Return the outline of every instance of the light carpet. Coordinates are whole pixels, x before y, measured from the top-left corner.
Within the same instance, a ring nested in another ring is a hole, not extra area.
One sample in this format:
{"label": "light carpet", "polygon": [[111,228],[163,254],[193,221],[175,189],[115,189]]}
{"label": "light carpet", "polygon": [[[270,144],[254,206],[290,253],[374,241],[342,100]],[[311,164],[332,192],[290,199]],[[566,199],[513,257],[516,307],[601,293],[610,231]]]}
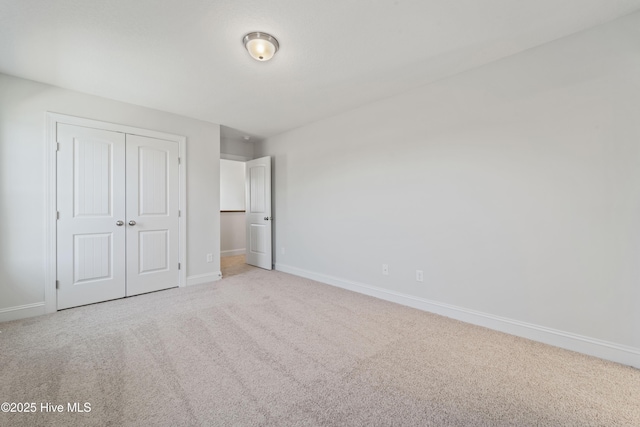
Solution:
{"label": "light carpet", "polygon": [[[215,283],[165,291],[63,311],[51,315],[0,324],[0,402],[36,402],[36,413],[0,413],[0,426],[60,425],[105,426],[362,426],[640,426],[640,371],[635,369],[438,316],[275,271],[248,268],[241,274],[233,275]],[[66,410],[60,414],[40,411],[42,403],[63,404]],[[89,403],[91,412],[69,413],[67,403]]]}

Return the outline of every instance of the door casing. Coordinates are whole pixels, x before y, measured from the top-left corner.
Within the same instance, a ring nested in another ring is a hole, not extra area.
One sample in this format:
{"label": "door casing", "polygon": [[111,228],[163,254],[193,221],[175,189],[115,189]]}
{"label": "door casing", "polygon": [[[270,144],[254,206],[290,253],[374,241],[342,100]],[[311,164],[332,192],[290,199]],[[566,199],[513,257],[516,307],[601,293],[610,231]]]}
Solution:
{"label": "door casing", "polygon": [[51,112],[45,112],[46,129],[45,144],[46,155],[45,176],[46,180],[45,185],[45,309],[48,314],[57,311],[56,277],[57,273],[57,235],[56,231],[57,211],[56,203],[57,199],[57,151],[56,132],[57,124],[61,123],[94,128],[161,139],[178,143],[180,163],[179,170],[179,203],[180,207],[179,228],[179,261],[181,265],[179,272],[179,286],[183,288],[186,284],[186,247],[186,215],[186,137],[167,133],[95,120],[82,118]]}

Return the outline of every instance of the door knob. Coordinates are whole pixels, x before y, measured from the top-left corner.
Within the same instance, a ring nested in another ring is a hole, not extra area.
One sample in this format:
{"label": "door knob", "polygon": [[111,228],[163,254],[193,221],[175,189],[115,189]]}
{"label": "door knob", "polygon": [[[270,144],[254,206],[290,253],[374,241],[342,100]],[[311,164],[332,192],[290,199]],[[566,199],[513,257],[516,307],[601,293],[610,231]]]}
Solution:
{"label": "door knob", "polygon": [[132,220],[131,220],[127,223],[131,226],[132,226],[136,225],[136,221]]}
{"label": "door knob", "polygon": [[125,224],[124,223],[122,220],[118,220],[116,223],[117,226],[121,226]]}
{"label": "door knob", "polygon": [[264,220],[269,221],[267,220],[272,220],[272,217],[264,217]]}

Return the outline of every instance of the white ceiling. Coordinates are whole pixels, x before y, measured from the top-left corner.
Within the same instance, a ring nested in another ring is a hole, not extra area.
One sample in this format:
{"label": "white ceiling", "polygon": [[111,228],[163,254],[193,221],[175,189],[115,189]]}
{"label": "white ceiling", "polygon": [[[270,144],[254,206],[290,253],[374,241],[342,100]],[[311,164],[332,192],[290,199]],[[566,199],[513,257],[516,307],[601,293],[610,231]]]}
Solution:
{"label": "white ceiling", "polygon": [[[639,0],[227,0],[0,0],[0,72],[221,124],[257,138],[269,136],[324,118],[375,100],[388,97],[640,10]],[[242,37],[251,30],[273,33],[282,47],[271,62],[260,63],[251,59],[241,43]]]}

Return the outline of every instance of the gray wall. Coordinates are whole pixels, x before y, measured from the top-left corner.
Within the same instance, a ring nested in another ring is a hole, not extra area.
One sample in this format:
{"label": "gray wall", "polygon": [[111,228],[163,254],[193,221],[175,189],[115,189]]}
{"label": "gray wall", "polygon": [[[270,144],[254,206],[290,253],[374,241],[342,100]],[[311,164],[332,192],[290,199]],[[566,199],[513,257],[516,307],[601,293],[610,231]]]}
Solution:
{"label": "gray wall", "polygon": [[246,250],[246,227],[245,212],[220,212],[221,226],[221,256],[232,256],[245,254]]}
{"label": "gray wall", "polygon": [[221,137],[221,147],[220,145],[221,158],[230,160],[243,161],[254,159],[254,143],[241,141],[240,140]]}
{"label": "gray wall", "polygon": [[[231,256],[245,254],[246,239],[245,202],[245,162],[220,159],[221,174],[220,179],[221,193],[220,212],[221,230],[221,256]],[[238,210],[243,212],[224,212],[224,211]]]}
{"label": "gray wall", "polygon": [[[425,301],[471,314],[476,313],[530,328],[594,340],[603,348],[612,342],[618,350],[626,346],[637,364],[640,356],[640,52],[640,13],[595,29],[526,52],[422,88],[272,137],[257,146],[256,156],[274,155],[275,251],[276,268],[346,286],[350,284]],[[415,282],[416,269],[424,270],[424,283]],[[388,263],[391,274],[382,276],[381,264]]]}
{"label": "gray wall", "polygon": [[[187,136],[187,165],[187,267],[188,284],[216,279],[219,271],[220,224],[219,209],[219,173],[220,139],[219,125],[79,93],[0,74],[0,215],[0,321],[20,317],[20,310],[11,310],[23,306],[36,305],[44,301],[45,185],[45,112],[49,111]],[[206,263],[206,252],[215,254],[213,263]]]}
{"label": "gray wall", "polygon": [[245,211],[245,162],[220,159],[220,209],[223,211]]}

